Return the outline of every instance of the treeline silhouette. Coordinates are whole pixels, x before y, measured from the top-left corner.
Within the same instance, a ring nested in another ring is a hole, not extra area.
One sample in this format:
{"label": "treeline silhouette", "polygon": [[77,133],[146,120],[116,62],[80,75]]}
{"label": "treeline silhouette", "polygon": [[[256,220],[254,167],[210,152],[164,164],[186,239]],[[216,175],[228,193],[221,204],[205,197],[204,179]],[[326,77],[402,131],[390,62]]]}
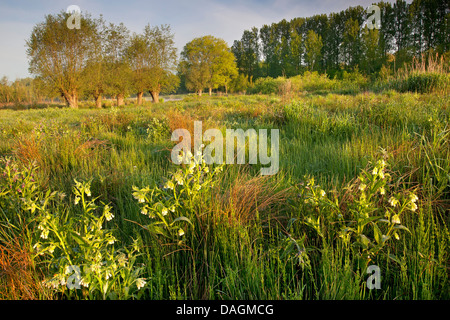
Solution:
{"label": "treeline silhouette", "polygon": [[239,71],[250,79],[261,77],[295,76],[306,71],[316,71],[339,77],[344,70],[349,71],[357,69],[366,75],[377,76],[383,66],[394,72],[415,58],[420,58],[423,53],[432,51],[440,54],[448,55],[450,43],[450,2],[441,0],[415,0],[409,4],[402,0],[398,0],[394,3],[380,2],[376,4],[380,9],[380,28],[370,30],[365,22],[374,13],[361,6],[351,7],[338,13],[320,14],[305,18],[296,18],[289,21],[285,20],[249,30],[245,30],[241,39],[234,42],[232,49],[236,57]]}

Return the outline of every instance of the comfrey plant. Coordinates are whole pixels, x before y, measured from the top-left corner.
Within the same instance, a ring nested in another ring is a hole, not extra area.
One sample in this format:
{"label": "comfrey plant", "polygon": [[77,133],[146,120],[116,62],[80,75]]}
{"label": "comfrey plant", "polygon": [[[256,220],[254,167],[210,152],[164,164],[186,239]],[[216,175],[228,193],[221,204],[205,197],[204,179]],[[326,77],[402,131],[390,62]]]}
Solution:
{"label": "comfrey plant", "polygon": [[80,207],[80,213],[76,214],[60,213],[54,213],[37,203],[34,207],[38,224],[37,228],[40,233],[40,239],[33,246],[37,256],[41,256],[49,266],[51,277],[43,281],[46,286],[70,297],[85,298],[120,299],[139,298],[142,293],[141,289],[145,286],[146,282],[140,275],[143,268],[136,266],[136,261],[139,245],[137,239],[132,248],[123,248],[115,251],[114,244],[116,240],[112,230],[106,228],[114,216],[109,205],[98,206],[95,198],[92,198],[89,182],[79,182],[75,180],[75,185],[73,192],[75,196],[74,204]]}
{"label": "comfrey plant", "polygon": [[197,157],[188,152],[187,154],[181,153],[179,157],[188,159],[189,164],[176,170],[166,182],[162,188],[158,187],[151,188],[147,187],[141,189],[133,186],[133,196],[142,206],[140,212],[150,218],[151,223],[143,227],[156,235],[160,235],[172,242],[180,244],[184,241],[187,227],[194,227],[194,223],[193,218],[197,213],[196,209],[211,196],[211,190],[217,181],[217,177],[223,170],[223,165],[214,167],[206,164],[200,152]]}
{"label": "comfrey plant", "polygon": [[34,163],[27,166],[20,166],[10,158],[0,158],[0,168],[1,172],[0,177],[0,203],[4,217],[8,222],[13,223],[18,222],[17,220],[23,218],[16,213],[22,209],[26,208],[29,201],[36,198],[38,196],[39,192],[35,179],[37,167]]}
{"label": "comfrey plant", "polygon": [[[336,195],[332,200],[320,186],[314,185],[314,178],[310,179],[302,187],[300,191],[306,214],[304,218],[304,223],[314,229],[321,238],[325,237],[325,230],[334,238],[335,233],[342,240],[345,246],[350,248],[359,258],[363,265],[375,260],[378,255],[386,253],[387,245],[393,238],[399,240],[402,231],[410,232],[408,228],[401,224],[402,216],[408,212],[415,212],[418,208],[417,204],[418,198],[415,192],[390,190],[391,175],[386,170],[387,163],[383,160],[379,160],[371,170],[363,170],[355,182],[346,187],[351,196],[341,202]],[[400,260],[392,254],[387,256],[397,262]]]}

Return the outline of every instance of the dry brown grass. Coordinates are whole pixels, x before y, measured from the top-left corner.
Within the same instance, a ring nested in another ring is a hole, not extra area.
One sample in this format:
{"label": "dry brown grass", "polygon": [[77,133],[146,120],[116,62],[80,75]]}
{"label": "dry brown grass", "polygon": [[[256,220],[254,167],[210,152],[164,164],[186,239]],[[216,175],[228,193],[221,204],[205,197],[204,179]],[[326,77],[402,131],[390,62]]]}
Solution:
{"label": "dry brown grass", "polygon": [[13,151],[18,160],[23,163],[26,164],[34,162],[38,164],[38,165],[42,164],[41,146],[41,142],[34,133],[33,133],[28,136],[24,136],[17,140],[13,148]]}
{"label": "dry brown grass", "polygon": [[209,119],[203,120],[195,118],[189,114],[181,113],[176,110],[170,110],[166,115],[168,122],[169,127],[171,132],[173,132],[177,129],[185,129],[189,131],[191,138],[191,150],[193,153],[194,143],[194,122],[202,120],[202,135],[207,130],[213,128],[217,128],[219,127],[218,123],[213,120]]}
{"label": "dry brown grass", "polygon": [[75,149],[74,154],[76,157],[83,158],[89,158],[93,153],[97,149],[101,147],[106,147],[110,145],[109,141],[106,140],[92,139],[82,143]]}
{"label": "dry brown grass", "polygon": [[42,281],[43,277],[36,269],[34,263],[32,253],[23,245],[24,241],[17,236],[7,241],[0,241],[0,299],[5,300],[26,300],[51,299],[51,296],[47,289],[43,286]]}
{"label": "dry brown grass", "polygon": [[284,209],[286,200],[293,195],[293,189],[290,187],[286,188],[282,188],[267,176],[261,176],[251,177],[248,173],[241,171],[236,178],[230,184],[226,192],[218,197],[221,216],[226,218],[230,224],[240,223],[245,224],[251,221],[257,217],[264,218],[271,216],[280,216]]}

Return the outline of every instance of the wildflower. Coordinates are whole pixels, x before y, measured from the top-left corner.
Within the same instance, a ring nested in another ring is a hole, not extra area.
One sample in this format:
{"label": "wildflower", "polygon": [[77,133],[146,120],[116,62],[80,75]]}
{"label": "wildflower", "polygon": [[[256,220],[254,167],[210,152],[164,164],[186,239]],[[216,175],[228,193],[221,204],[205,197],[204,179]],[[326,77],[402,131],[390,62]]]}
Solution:
{"label": "wildflower", "polygon": [[381,160],[377,161],[377,164],[382,167],[385,167],[386,165],[385,161],[384,160]]}
{"label": "wildflower", "polygon": [[324,190],[321,190],[320,193],[321,197],[325,197],[326,193]]}
{"label": "wildflower", "polygon": [[61,275],[59,281],[60,281],[60,285],[63,286],[67,285],[66,284],[66,281],[64,277]]}
{"label": "wildflower", "polygon": [[380,189],[380,194],[383,195],[385,194],[385,189],[386,188],[382,187]]}
{"label": "wildflower", "polygon": [[364,191],[366,188],[367,187],[366,184],[362,183],[361,185],[360,183],[359,190]]}
{"label": "wildflower", "polygon": [[173,177],[177,183],[179,185],[183,185],[183,180],[180,172],[178,170],[173,176]]}
{"label": "wildflower", "polygon": [[105,279],[108,280],[112,275],[110,271],[107,271]]}
{"label": "wildflower", "polygon": [[378,173],[378,169],[379,168],[375,167],[372,172],[373,175],[377,175]]}
{"label": "wildflower", "polygon": [[116,239],[115,238],[111,238],[113,239],[108,240],[108,244],[113,245],[114,244]]}
{"label": "wildflower", "polygon": [[175,206],[173,205],[168,209],[173,213],[175,212]]}
{"label": "wildflower", "polygon": [[401,223],[400,219],[398,215],[394,215],[391,220],[392,223],[395,224],[399,224]]}
{"label": "wildflower", "polygon": [[201,189],[201,185],[197,184],[194,185],[194,190],[197,191],[199,191]]}
{"label": "wildflower", "polygon": [[414,212],[416,211],[418,207],[416,203],[412,202],[411,205],[410,210]]}
{"label": "wildflower", "polygon": [[167,215],[168,211],[168,209],[164,207],[162,210],[162,215],[165,216]]}
{"label": "wildflower", "polygon": [[145,201],[145,195],[143,193],[139,192],[135,192],[133,195],[136,200],[138,200],[139,203],[144,203]]}
{"label": "wildflower", "polygon": [[195,163],[193,162],[191,162],[189,166],[189,173],[192,174],[194,173]]}
{"label": "wildflower", "polygon": [[111,209],[107,204],[104,208],[105,213],[103,214],[105,214],[105,218],[107,221],[111,221],[114,217],[114,214],[110,211]]}
{"label": "wildflower", "polygon": [[410,200],[413,204],[414,203],[418,200],[418,196],[413,193],[412,192],[410,196]]}
{"label": "wildflower", "polygon": [[48,239],[49,230],[48,229],[44,229],[41,234],[40,237],[44,239]]}
{"label": "wildflower", "polygon": [[36,243],[33,247],[34,251],[35,249],[38,254],[38,255],[42,255],[45,253],[41,252],[42,250],[42,245],[41,247],[40,243]]}
{"label": "wildflower", "polygon": [[209,172],[209,167],[204,167],[204,172],[207,173]]}
{"label": "wildflower", "polygon": [[141,214],[146,215],[148,214],[148,211],[146,207],[145,207],[141,210]]}
{"label": "wildflower", "polygon": [[86,287],[86,288],[89,287],[89,284],[86,278],[82,278],[80,281],[80,285]]}
{"label": "wildflower", "polygon": [[94,264],[93,264],[91,269],[93,269],[91,270],[98,273],[99,272],[101,267],[100,264],[96,263]]}
{"label": "wildflower", "polygon": [[79,203],[80,199],[80,197],[76,196],[75,199],[74,204],[77,205]]}
{"label": "wildflower", "polygon": [[392,207],[396,207],[397,203],[398,205],[398,200],[396,198],[392,197],[391,197],[388,202],[389,202],[389,203]]}
{"label": "wildflower", "polygon": [[167,181],[165,186],[164,187],[165,189],[169,189],[173,190],[174,189],[174,185],[172,181],[170,180],[168,181]]}
{"label": "wildflower", "polygon": [[185,233],[183,229],[179,229],[178,232],[178,236],[180,236],[180,237],[184,235]]}
{"label": "wildflower", "polygon": [[137,289],[139,290],[145,286],[146,284],[146,282],[144,278],[138,278],[136,281]]}

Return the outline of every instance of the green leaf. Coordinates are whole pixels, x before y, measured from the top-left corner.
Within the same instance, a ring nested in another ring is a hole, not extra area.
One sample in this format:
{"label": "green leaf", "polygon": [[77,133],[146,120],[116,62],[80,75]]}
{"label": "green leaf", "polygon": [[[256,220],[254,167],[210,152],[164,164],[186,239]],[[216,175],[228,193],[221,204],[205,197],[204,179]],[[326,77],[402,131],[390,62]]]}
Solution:
{"label": "green leaf", "polygon": [[365,235],[361,234],[360,237],[362,245],[365,249],[367,249],[370,243],[370,241]]}
{"label": "green leaf", "polygon": [[393,254],[389,254],[388,257],[392,260],[396,262],[401,265],[401,261],[394,255]]}
{"label": "green leaf", "polygon": [[89,243],[89,241],[83,237],[82,237],[79,235],[74,231],[72,231],[71,234],[74,240],[80,245],[88,245]]}
{"label": "green leaf", "polygon": [[365,226],[367,224],[376,220],[378,220],[382,217],[380,216],[373,216],[375,217],[370,217],[365,219],[361,221],[361,225]]}
{"label": "green leaf", "polygon": [[403,225],[395,225],[394,227],[395,229],[399,229],[404,230],[410,233],[411,235],[411,232],[408,228]]}
{"label": "green leaf", "polygon": [[377,225],[378,224],[374,224],[374,236],[377,243],[378,244],[380,244],[382,241],[382,234],[380,230]]}
{"label": "green leaf", "polygon": [[182,216],[180,217],[179,217],[173,220],[173,222],[169,225],[171,226],[177,222],[182,221],[183,221],[187,222],[193,226],[194,226],[192,222],[187,217],[183,216]]}
{"label": "green leaf", "polygon": [[153,233],[162,235],[167,237],[166,232],[166,230],[160,226],[159,225],[160,223],[156,222],[158,223],[151,224],[144,227],[149,231]]}

